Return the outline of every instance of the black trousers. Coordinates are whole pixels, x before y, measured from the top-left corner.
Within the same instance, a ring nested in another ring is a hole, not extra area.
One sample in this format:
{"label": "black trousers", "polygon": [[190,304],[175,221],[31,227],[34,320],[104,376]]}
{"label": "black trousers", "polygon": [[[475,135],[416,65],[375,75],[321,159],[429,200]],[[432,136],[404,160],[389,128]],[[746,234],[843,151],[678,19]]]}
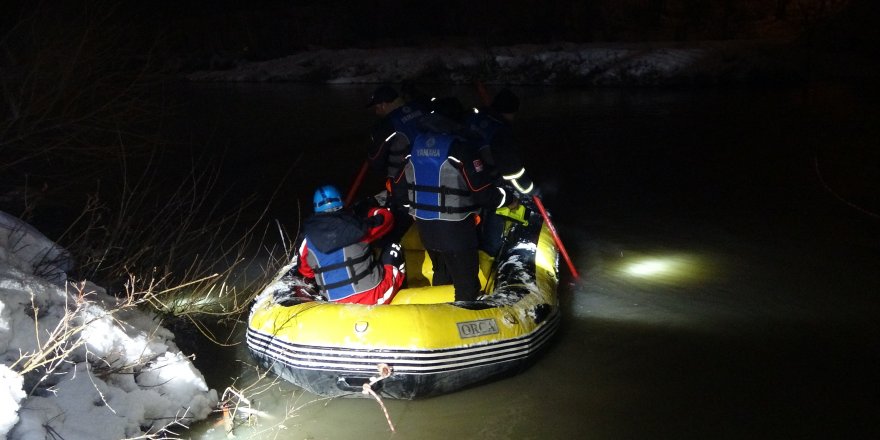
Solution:
{"label": "black trousers", "polygon": [[473,301],[480,295],[479,268],[479,258],[477,248],[472,249],[451,251],[427,250],[433,265],[433,285],[453,284],[455,291],[455,301]]}
{"label": "black trousers", "polygon": [[478,241],[477,226],[473,217],[471,216],[459,221],[427,220],[415,220],[423,244],[432,260],[434,274],[432,282],[434,285],[447,284],[453,284],[455,291],[455,300],[460,301],[474,300],[480,295]]}

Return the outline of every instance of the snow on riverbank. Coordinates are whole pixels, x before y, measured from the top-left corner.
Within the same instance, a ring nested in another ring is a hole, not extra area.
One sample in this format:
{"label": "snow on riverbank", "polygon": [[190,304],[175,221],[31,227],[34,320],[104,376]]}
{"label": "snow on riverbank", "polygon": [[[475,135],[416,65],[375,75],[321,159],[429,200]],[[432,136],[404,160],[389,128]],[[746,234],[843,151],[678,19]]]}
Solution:
{"label": "snow on riverbank", "polygon": [[203,376],[173,342],[174,335],[159,324],[155,317],[104,293],[102,289],[88,283],[69,283],[64,279],[65,253],[38,231],[14,217],[0,212],[0,438],[31,439],[62,438],[66,440],[123,439],[156,432],[168,425],[173,432],[177,421],[185,424],[206,418],[217,404],[217,391],[208,388]]}
{"label": "snow on riverbank", "polygon": [[652,85],[715,84],[761,81],[787,81],[800,79],[804,55],[791,42],[779,41],[750,40],[694,43],[656,43],[608,45],[582,45],[563,43],[552,45],[521,45],[489,48],[469,47],[424,48],[406,47],[375,49],[311,50],[268,61],[238,64],[234,69],[195,72],[187,76],[192,81],[226,81],[249,82],[284,81],[338,83],[377,83],[410,80],[429,83],[469,84],[478,79],[490,84],[575,85]]}

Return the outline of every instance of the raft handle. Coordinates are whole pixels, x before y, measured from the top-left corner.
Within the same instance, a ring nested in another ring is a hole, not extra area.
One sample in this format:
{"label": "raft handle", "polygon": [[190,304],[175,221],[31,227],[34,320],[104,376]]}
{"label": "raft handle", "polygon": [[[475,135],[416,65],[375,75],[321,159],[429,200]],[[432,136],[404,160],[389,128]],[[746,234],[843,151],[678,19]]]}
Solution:
{"label": "raft handle", "polygon": [[[337,376],[336,386],[341,390],[351,392],[357,392],[359,393],[363,391],[363,387],[365,383],[370,383],[371,379],[370,377],[353,377]],[[375,392],[381,390],[382,386],[382,382],[381,381],[372,384],[372,388]]]}

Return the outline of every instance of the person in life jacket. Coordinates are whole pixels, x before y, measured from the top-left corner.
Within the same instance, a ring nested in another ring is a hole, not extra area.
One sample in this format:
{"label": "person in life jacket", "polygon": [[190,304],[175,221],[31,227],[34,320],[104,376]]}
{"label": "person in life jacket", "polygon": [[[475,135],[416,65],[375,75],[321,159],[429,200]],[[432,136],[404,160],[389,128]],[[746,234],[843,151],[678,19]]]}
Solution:
{"label": "person in life jacket", "polygon": [[367,108],[371,108],[379,118],[372,128],[371,132],[372,148],[368,153],[368,159],[375,170],[383,174],[387,178],[392,178],[398,175],[404,161],[404,157],[409,153],[410,147],[417,133],[418,120],[428,112],[419,101],[405,102],[394,88],[385,84],[375,90],[367,104]]}
{"label": "person in life jacket", "polygon": [[422,101],[405,102],[403,98],[392,86],[384,85],[376,88],[367,104],[367,108],[371,108],[379,118],[371,130],[372,147],[367,155],[367,160],[373,172],[381,175],[387,193],[385,205],[391,209],[396,221],[395,226],[384,241],[399,241],[412,224],[412,219],[398,201],[390,183],[391,179],[400,173],[405,157],[409,153],[412,141],[418,133],[417,123],[428,111]]}
{"label": "person in life jacket", "polygon": [[[528,205],[531,205],[531,196],[537,192],[520,159],[514,139],[512,124],[520,104],[518,97],[509,88],[504,88],[494,97],[490,106],[474,109],[465,122],[469,129],[479,134],[488,145],[487,161],[500,185],[511,188],[517,193],[517,197]],[[481,226],[481,249],[493,256],[500,252],[507,215],[499,215],[494,212],[483,212],[484,221]],[[525,207],[513,206],[513,212],[523,211]]]}
{"label": "person in life jacket", "polygon": [[395,191],[399,193],[414,220],[421,239],[433,263],[433,285],[454,284],[456,301],[475,301],[480,293],[479,272],[478,237],[477,231],[478,213],[483,206],[489,206],[493,209],[507,205],[511,196],[507,191],[494,185],[479,153],[479,144],[449,132],[425,130],[417,135],[402,171],[394,180]]}
{"label": "person in life jacket", "polygon": [[375,304],[388,304],[401,288],[405,277],[405,264],[403,251],[399,243],[390,243],[383,248],[379,262],[374,256],[371,243],[392,229],[394,219],[388,208],[376,207],[370,208],[365,219],[357,217],[352,211],[343,208],[343,203],[339,192],[334,186],[326,185],[316,189],[313,200],[315,214],[303,222],[302,240],[298,248],[298,271],[304,277],[313,279],[321,294],[331,301],[344,303]]}

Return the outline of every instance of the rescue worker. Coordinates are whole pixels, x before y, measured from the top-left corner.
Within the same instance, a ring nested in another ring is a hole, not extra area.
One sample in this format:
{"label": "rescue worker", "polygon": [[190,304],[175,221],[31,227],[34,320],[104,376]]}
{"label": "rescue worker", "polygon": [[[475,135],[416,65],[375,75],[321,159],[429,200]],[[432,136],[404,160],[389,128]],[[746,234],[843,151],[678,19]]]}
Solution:
{"label": "rescue worker", "polygon": [[368,159],[374,169],[384,175],[386,179],[396,177],[399,173],[406,155],[417,132],[417,124],[419,120],[427,111],[415,103],[405,103],[403,99],[393,87],[384,84],[375,90],[367,104],[367,108],[372,108],[379,119],[372,129],[371,138],[373,147],[368,154]]}
{"label": "rescue worker", "polygon": [[392,300],[402,286],[405,276],[405,264],[403,252],[399,243],[390,243],[383,248],[379,263],[375,259],[371,243],[390,231],[395,220],[388,208],[376,207],[370,208],[365,219],[357,217],[352,211],[343,208],[343,201],[338,189],[329,184],[316,189],[313,199],[315,214],[303,222],[303,239],[298,248],[298,272],[308,279],[313,279],[321,294],[331,301],[343,303],[376,304],[387,304]]}
{"label": "rescue worker", "polygon": [[433,263],[433,285],[454,284],[456,302],[477,300],[480,291],[477,223],[479,210],[483,206],[494,208],[505,206],[510,201],[508,192],[492,184],[488,170],[479,155],[479,143],[472,142],[463,137],[447,132],[426,130],[417,135],[400,175],[394,181],[394,188],[413,216],[423,244]]}
{"label": "rescue worker", "polygon": [[[529,177],[520,159],[514,139],[512,124],[520,105],[519,98],[507,87],[497,93],[488,107],[476,108],[466,119],[466,125],[473,131],[479,133],[488,145],[488,154],[484,155],[496,178],[500,180],[497,184],[511,188],[517,193],[517,197],[530,205],[531,196],[536,194],[535,186]],[[502,244],[506,217],[492,212],[483,212],[484,221],[481,227],[481,249],[493,256],[497,255]],[[519,212],[525,209],[513,204],[511,210]],[[523,217],[521,213],[511,217]]]}
{"label": "rescue worker", "polygon": [[509,88],[503,88],[493,99],[489,107],[477,108],[466,118],[466,123],[470,129],[479,133],[489,144],[494,168],[505,182],[511,184],[521,195],[530,195],[534,190],[534,185],[528,175],[519,157],[517,147],[514,141],[512,124],[519,109],[520,103],[519,99]]}
{"label": "rescue worker", "polygon": [[399,241],[413,222],[406,210],[397,200],[390,183],[391,179],[399,175],[406,155],[410,152],[411,144],[417,133],[417,122],[428,112],[417,103],[406,103],[394,88],[384,84],[374,91],[366,107],[371,108],[379,118],[371,131],[372,147],[367,156],[371,169],[382,176],[387,194],[385,205],[391,209],[396,221],[394,229],[388,234],[388,241]]}

